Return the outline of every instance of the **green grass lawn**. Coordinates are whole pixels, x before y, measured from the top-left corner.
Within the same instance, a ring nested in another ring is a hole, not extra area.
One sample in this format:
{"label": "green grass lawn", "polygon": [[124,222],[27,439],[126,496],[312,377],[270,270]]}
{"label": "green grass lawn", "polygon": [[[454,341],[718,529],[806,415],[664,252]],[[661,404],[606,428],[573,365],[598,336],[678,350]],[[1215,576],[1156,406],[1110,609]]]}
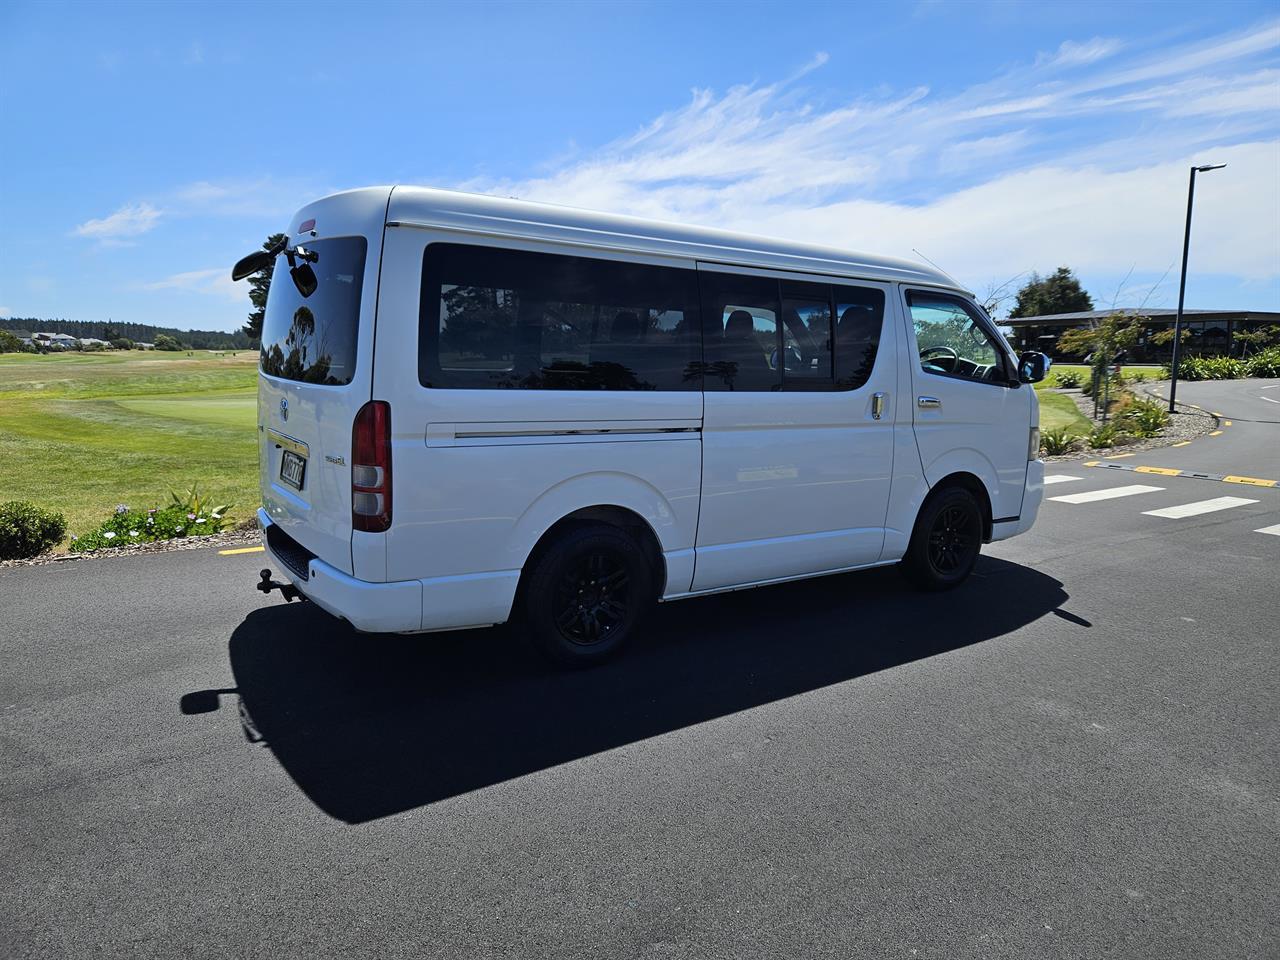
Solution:
{"label": "green grass lawn", "polygon": [[[1056,383],[1055,375],[1061,372],[1070,371],[1077,372],[1084,380],[1088,380],[1091,374],[1091,368],[1087,365],[1082,364],[1054,363],[1045,380],[1035,386],[1039,389],[1052,388]],[[1158,378],[1161,368],[1157,365],[1136,366],[1131,365],[1121,365],[1121,375],[1127,380],[1132,381],[1137,375],[1141,375],[1149,381]]]}
{"label": "green grass lawn", "polygon": [[1080,412],[1075,402],[1070,396],[1045,390],[1037,393],[1040,404],[1040,426],[1042,433],[1049,430],[1065,427],[1077,435],[1086,435],[1092,430],[1092,424]]}
{"label": "green grass lawn", "polygon": [[240,351],[235,355],[201,351],[177,353],[131,351],[106,353],[10,354],[0,356],[0,500],[24,499],[65,514],[70,533],[80,534],[94,527],[120,502],[141,509],[167,502],[170,490],[183,491],[194,483],[217,502],[233,502],[232,520],[248,519],[257,503],[256,392],[256,352]]}

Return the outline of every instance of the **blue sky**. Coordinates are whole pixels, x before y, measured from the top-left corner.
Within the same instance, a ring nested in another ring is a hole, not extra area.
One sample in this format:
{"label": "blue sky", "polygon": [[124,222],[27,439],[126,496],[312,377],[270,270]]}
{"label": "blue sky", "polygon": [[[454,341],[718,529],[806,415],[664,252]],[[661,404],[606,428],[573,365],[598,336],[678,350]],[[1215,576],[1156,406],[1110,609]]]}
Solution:
{"label": "blue sky", "polygon": [[0,314],[234,329],[248,312],[247,291],[229,281],[229,267],[309,200],[336,189],[392,182],[462,188],[821,242],[909,258],[915,248],[979,293],[1027,272],[1073,266],[1099,304],[1175,306],[1188,164],[1226,160],[1228,168],[1199,179],[1187,306],[1280,310],[1280,16],[1274,3],[1218,3],[587,4],[30,4],[0,5],[0,130]]}

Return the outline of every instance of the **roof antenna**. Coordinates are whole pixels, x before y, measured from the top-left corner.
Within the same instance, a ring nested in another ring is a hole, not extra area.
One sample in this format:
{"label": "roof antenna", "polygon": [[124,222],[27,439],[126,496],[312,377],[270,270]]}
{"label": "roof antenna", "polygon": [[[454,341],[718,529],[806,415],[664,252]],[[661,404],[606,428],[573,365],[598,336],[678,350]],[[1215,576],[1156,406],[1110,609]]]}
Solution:
{"label": "roof antenna", "polygon": [[929,258],[917,249],[913,247],[911,251],[927,262],[950,280],[954,284],[958,287],[963,286],[955,278],[942,268],[935,262]]}

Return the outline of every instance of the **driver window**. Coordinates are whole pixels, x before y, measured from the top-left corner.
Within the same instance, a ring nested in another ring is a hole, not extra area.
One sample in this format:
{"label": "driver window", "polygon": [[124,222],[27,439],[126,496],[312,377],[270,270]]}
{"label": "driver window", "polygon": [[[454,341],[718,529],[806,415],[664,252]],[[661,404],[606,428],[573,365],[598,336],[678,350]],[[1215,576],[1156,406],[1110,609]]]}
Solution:
{"label": "driver window", "polygon": [[927,373],[954,376],[981,381],[1004,383],[1007,379],[1004,367],[1004,353],[972,314],[960,301],[932,294],[910,293],[909,301],[922,370]]}

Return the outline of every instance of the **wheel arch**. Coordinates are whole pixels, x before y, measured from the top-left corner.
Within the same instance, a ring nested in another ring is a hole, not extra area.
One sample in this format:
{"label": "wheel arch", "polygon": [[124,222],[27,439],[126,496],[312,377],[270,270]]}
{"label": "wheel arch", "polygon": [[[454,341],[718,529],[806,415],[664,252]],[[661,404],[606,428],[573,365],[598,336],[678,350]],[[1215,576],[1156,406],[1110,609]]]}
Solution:
{"label": "wheel arch", "polygon": [[978,502],[982,511],[983,521],[983,543],[991,542],[993,522],[992,506],[989,492],[980,478],[974,474],[966,471],[956,471],[945,476],[933,485],[917,513],[917,519],[930,502],[944,490],[952,488],[961,488],[972,494]]}

